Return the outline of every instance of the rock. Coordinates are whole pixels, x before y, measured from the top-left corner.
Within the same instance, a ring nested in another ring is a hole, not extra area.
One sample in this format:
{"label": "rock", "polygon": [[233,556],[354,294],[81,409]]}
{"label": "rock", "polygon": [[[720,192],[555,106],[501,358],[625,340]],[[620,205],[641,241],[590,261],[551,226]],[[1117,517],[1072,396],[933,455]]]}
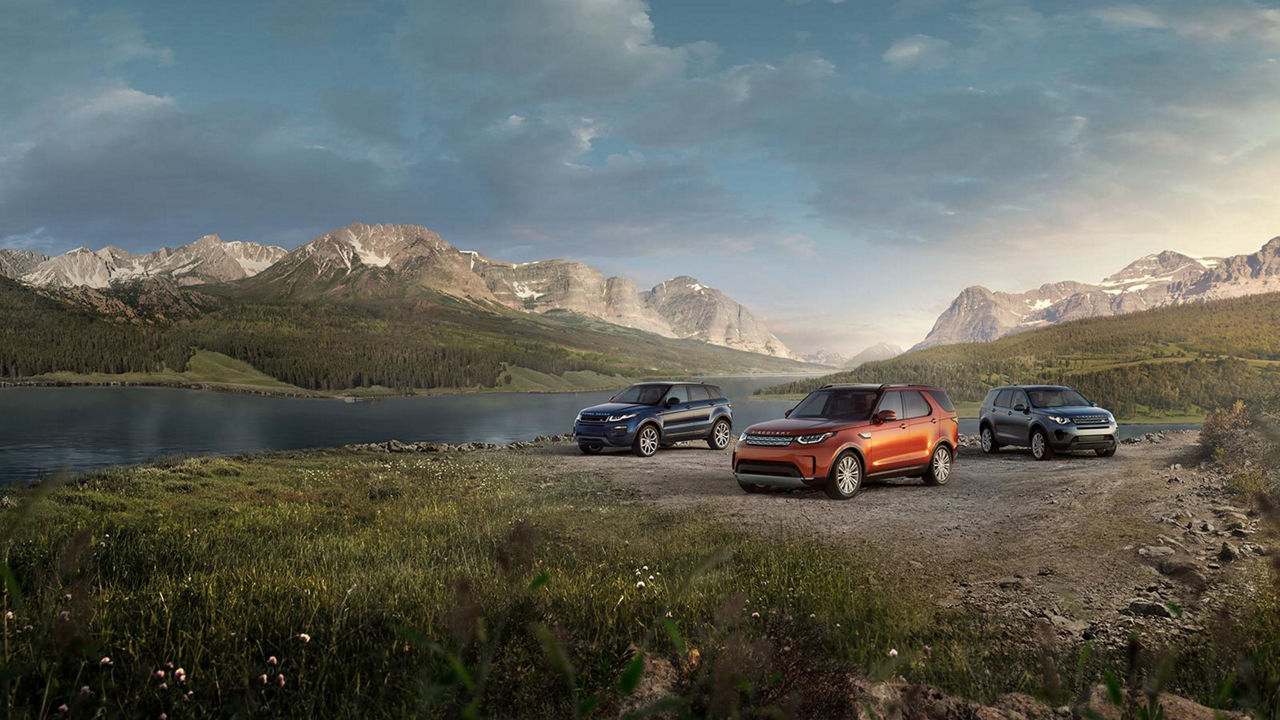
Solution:
{"label": "rock", "polygon": [[1136,598],[1131,600],[1128,606],[1128,610],[1135,615],[1153,617],[1171,618],[1172,615],[1168,608],[1161,602],[1154,600],[1142,598]]}
{"label": "rock", "polygon": [[1173,555],[1175,551],[1173,548],[1165,546],[1144,546],[1138,550],[1139,555],[1146,557],[1164,557]]}
{"label": "rock", "polygon": [[[1243,713],[1213,709],[1182,697],[1162,692],[1157,699],[1162,711],[1162,716],[1167,720],[1245,720],[1248,716]],[[1126,713],[1125,708],[1112,704],[1106,686],[1096,685],[1084,701],[1072,708],[1075,717],[1096,718],[1107,720],[1118,720],[1127,716],[1136,716],[1138,713]],[[1122,691],[1122,695],[1127,699],[1127,694]],[[1145,702],[1145,696],[1141,699]]]}
{"label": "rock", "polygon": [[1225,562],[1230,562],[1239,557],[1239,553],[1237,549],[1228,542],[1224,541],[1217,555],[1218,559]]}

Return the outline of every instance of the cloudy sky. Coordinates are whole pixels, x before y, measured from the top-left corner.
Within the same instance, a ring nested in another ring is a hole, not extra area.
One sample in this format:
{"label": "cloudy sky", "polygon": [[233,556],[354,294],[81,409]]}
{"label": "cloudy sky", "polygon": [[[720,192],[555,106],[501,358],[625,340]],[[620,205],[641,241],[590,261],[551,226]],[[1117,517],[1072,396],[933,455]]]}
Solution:
{"label": "cloudy sky", "polygon": [[331,0],[50,2],[0,0],[0,243],[52,252],[114,244],[136,252],[183,244],[205,233],[293,246],[350,221],[423,223],[459,246],[514,261],[567,256],[649,283],[689,273],[747,303],[797,349],[852,352],[880,340],[912,345],[964,285],[1016,290],[1058,279],[1097,281],[1141,254],[1168,248],[1205,256],[1251,252],[1280,230],[1280,6],[1247,0],[1058,3],[1017,0],[703,0],[439,0],[400,2]]}

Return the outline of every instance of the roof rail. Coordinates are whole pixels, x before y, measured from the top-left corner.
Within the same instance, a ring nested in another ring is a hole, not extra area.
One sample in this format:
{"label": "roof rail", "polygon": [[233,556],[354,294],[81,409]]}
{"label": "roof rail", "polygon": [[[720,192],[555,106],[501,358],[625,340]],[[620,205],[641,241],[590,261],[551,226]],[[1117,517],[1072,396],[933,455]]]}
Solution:
{"label": "roof rail", "polygon": [[884,383],[879,386],[879,389],[883,390],[889,388],[895,388],[910,387],[913,385],[909,383]]}

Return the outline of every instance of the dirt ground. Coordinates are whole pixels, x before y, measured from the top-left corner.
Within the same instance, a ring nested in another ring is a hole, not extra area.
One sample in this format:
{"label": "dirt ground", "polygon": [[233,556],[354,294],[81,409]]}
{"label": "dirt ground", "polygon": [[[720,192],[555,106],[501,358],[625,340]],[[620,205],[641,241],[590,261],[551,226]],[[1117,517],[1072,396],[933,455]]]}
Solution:
{"label": "dirt ground", "polygon": [[585,457],[573,445],[555,444],[525,451],[555,457],[555,470],[590,473],[632,490],[638,500],[662,507],[697,508],[724,520],[768,532],[810,535],[823,542],[846,543],[918,571],[942,606],[969,606],[994,613],[1008,623],[1043,618],[1061,634],[1119,644],[1136,625],[1147,635],[1187,634],[1202,629],[1240,568],[1268,550],[1258,539],[1256,518],[1241,508],[1229,507],[1224,478],[1199,462],[1196,433],[1172,432],[1122,446],[1116,456],[1060,455],[1052,461],[1037,462],[1025,451],[1009,448],[991,457],[974,448],[961,449],[950,484],[933,488],[911,478],[867,485],[851,501],[833,501],[820,491],[801,490],[764,495],[743,493],[731,474],[729,452],[710,451],[703,443],[686,443],[643,459],[621,451]]}

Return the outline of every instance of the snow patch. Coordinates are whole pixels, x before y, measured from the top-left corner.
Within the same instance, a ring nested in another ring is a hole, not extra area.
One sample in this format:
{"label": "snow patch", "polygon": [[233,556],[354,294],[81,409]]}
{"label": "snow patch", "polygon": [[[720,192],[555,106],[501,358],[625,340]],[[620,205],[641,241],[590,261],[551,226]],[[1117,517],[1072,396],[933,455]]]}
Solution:
{"label": "snow patch", "polygon": [[547,293],[537,292],[524,283],[516,281],[512,284],[515,295],[522,299],[531,299],[535,300],[545,295]]}
{"label": "snow patch", "polygon": [[1045,309],[1051,306],[1053,302],[1047,299],[1042,299],[1034,301],[1028,299],[1027,301],[1033,311],[1037,311]]}

